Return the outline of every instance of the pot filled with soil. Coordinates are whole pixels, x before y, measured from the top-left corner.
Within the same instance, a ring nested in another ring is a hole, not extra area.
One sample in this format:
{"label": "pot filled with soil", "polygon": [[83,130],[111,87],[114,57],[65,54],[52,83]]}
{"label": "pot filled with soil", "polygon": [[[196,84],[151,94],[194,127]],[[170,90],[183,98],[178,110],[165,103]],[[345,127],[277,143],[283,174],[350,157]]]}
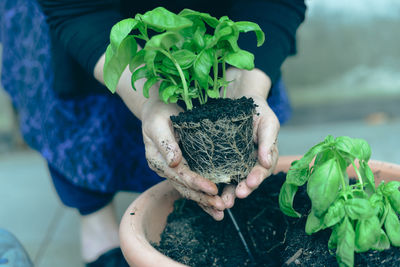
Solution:
{"label": "pot filled with soil", "polygon": [[[130,205],[122,219],[120,231],[121,247],[128,262],[133,266],[273,266],[291,265],[312,266],[338,266],[337,258],[344,254],[340,254],[341,242],[336,240],[336,247],[331,244],[332,233],[337,230],[322,225],[320,231],[314,230],[314,234],[310,235],[310,215],[315,202],[308,194],[306,185],[299,186],[291,208],[300,214],[300,218],[292,218],[283,214],[284,202],[282,193],[286,184],[293,180],[285,174],[298,162],[301,157],[286,156],[279,158],[274,175],[265,180],[261,186],[246,199],[237,200],[232,210],[255,257],[256,263],[252,262],[245,251],[232,223],[228,218],[218,223],[189,201],[182,203],[180,195],[165,181],[148,190]],[[370,160],[368,165],[375,179],[376,193],[368,193],[374,202],[382,192],[385,199],[383,203],[388,209],[381,214],[380,204],[373,206],[373,212],[365,217],[379,215],[379,238],[370,243],[373,248],[364,251],[360,249],[364,243],[357,239],[365,225],[360,225],[355,218],[348,218],[343,215],[339,216],[337,227],[343,228],[342,223],[349,220],[354,228],[354,238],[344,235],[339,238],[346,238],[349,245],[353,244],[354,266],[397,266],[400,262],[400,250],[396,246],[396,232],[391,232],[391,220],[396,231],[396,220],[388,217],[389,212],[395,211],[396,203],[399,192],[400,166],[382,162]],[[357,163],[355,168],[350,162],[346,172],[349,177],[358,177],[364,163]],[[362,193],[357,188],[359,181],[349,178],[349,187],[357,189],[353,194],[357,195],[348,203],[353,203]],[[362,206],[353,207],[346,203],[345,214],[362,213]],[[313,157],[306,153],[303,158],[322,162],[321,156]],[[371,235],[376,230],[372,225],[367,232]],[[346,266],[345,259],[339,265]],[[324,216],[329,217],[330,212],[325,212]],[[324,153],[321,148],[315,150]],[[369,188],[365,181],[364,188]],[[328,225],[333,223],[326,219]],[[361,173],[361,179],[365,178]]]}

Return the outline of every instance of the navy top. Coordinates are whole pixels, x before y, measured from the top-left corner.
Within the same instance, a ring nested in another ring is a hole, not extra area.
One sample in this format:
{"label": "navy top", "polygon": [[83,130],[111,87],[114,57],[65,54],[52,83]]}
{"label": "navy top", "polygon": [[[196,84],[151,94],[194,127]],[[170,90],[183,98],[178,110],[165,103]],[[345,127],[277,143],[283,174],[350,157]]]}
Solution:
{"label": "navy top", "polygon": [[[109,41],[109,34],[113,25],[124,18],[132,17],[137,13],[143,13],[160,5],[160,1],[152,0],[141,1],[123,0],[38,0],[47,18],[52,37],[53,55],[53,64],[55,68],[55,90],[62,95],[74,95],[86,92],[105,92],[104,87],[94,81],[93,72],[96,62],[105,51]],[[256,39],[254,33],[242,34],[238,46],[255,54],[255,66],[265,72],[271,78],[273,85],[280,76],[280,67],[287,56],[296,53],[295,36],[297,28],[304,19],[306,7],[303,0],[280,0],[264,1],[250,0],[245,1],[235,0],[222,0],[218,1],[204,0],[185,1],[181,0],[173,0],[163,5],[172,12],[178,12],[184,8],[190,8],[194,10],[205,12],[217,17],[227,15],[234,21],[246,20],[258,23],[266,35],[266,43],[258,49],[256,45]]]}

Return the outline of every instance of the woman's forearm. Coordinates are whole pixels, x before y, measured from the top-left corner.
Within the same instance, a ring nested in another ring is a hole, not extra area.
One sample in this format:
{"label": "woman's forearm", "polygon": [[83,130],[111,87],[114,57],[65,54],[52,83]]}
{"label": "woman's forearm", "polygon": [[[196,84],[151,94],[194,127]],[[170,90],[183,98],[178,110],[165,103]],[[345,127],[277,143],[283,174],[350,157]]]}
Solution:
{"label": "woman's forearm", "polygon": [[[131,82],[131,73],[128,67],[127,67],[121,76],[118,84],[116,90],[117,94],[119,95],[126,105],[131,111],[138,119],[142,120],[142,115],[143,105],[146,101],[151,100],[158,100],[158,92],[154,92],[154,90],[150,90],[148,99],[143,96],[143,86],[146,80],[142,79],[135,82],[136,91],[132,89]],[[97,80],[104,85],[103,70],[105,59],[105,54],[103,54],[98,61],[95,66],[94,71],[94,75]]]}

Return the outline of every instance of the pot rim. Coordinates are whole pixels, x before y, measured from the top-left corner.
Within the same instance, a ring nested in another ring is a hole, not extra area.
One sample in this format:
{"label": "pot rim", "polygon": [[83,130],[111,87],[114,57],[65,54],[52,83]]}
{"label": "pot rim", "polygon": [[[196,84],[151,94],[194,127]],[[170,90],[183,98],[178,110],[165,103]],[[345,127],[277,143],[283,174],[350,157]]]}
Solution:
{"label": "pot rim", "polygon": [[[177,199],[181,198],[180,194],[175,190],[169,182],[166,180],[148,189],[132,202],[125,212],[121,220],[120,229],[120,236],[121,248],[126,259],[131,266],[150,266],[179,267],[186,266],[171,259],[158,251],[150,244],[149,240],[159,242],[160,238],[159,233],[161,233],[165,227],[168,214],[172,212],[173,208],[171,203],[167,209],[169,203],[173,202]],[[388,180],[400,180],[400,165],[374,160],[370,160],[368,163],[374,173],[376,183],[379,184],[384,178]],[[298,155],[284,156],[279,157],[274,173],[275,174],[282,171],[286,173],[292,161],[297,160],[302,157]],[[161,214],[163,218],[163,222],[158,224],[148,220],[152,214],[150,209],[156,214]],[[348,168],[349,175],[355,175],[354,168]],[[151,200],[151,205],[143,205],[149,200]],[[144,211],[144,206],[149,208]]]}

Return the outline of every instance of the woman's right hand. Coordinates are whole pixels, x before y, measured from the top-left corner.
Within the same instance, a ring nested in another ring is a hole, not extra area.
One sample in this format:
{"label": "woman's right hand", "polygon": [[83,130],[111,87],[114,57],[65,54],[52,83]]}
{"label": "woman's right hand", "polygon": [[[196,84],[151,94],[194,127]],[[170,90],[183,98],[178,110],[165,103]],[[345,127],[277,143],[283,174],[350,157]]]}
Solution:
{"label": "woman's right hand", "polygon": [[150,98],[143,104],[141,114],[143,135],[146,153],[146,158],[151,169],[156,172],[159,176],[167,178],[174,187],[184,197],[193,200],[198,203],[201,208],[209,214],[216,220],[222,220],[224,216],[223,210],[225,209],[225,205],[218,193],[217,186],[209,180],[190,170],[184,158],[174,135],[174,131],[170,117],[172,115],[177,115],[181,110],[177,104],[165,104],[157,98]]}

